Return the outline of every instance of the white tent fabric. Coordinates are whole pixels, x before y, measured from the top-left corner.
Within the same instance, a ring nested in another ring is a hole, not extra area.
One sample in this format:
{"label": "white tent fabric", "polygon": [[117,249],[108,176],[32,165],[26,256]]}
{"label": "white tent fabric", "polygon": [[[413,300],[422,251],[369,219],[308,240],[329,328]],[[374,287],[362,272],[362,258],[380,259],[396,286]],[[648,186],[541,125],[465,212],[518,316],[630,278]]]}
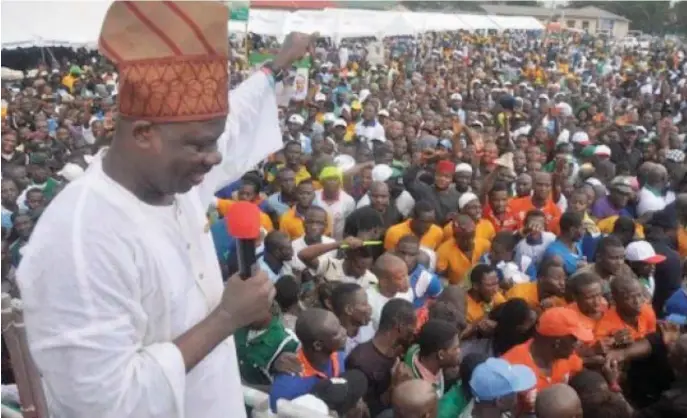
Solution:
{"label": "white tent fabric", "polygon": [[[254,9],[249,14],[248,30],[254,33],[282,38],[291,31],[318,32],[323,36],[332,37],[337,41],[344,38],[359,37],[413,36],[428,31],[477,30],[504,30],[508,29],[531,30],[541,30],[544,26],[532,17],[518,16],[498,16],[434,13],[419,13],[400,11],[376,11],[349,9],[301,10],[292,12],[286,11]],[[62,46],[95,48],[103,19],[110,3],[103,1],[62,1],[58,2],[2,0],[1,31],[2,49],[36,46]],[[237,33],[245,32],[246,23],[229,21],[230,32]]]}

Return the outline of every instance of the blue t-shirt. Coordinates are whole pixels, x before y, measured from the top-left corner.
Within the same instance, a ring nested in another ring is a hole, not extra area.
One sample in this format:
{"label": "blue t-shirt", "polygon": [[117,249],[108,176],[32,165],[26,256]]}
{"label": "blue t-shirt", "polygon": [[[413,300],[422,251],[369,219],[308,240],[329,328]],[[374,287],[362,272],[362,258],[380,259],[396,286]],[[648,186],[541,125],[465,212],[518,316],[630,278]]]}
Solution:
{"label": "blue t-shirt", "polygon": [[424,306],[428,298],[435,298],[442,292],[442,285],[440,279],[434,274],[429,271],[423,266],[418,264],[411,274],[410,277],[410,286],[413,292],[414,297],[413,304],[416,309]]}
{"label": "blue t-shirt", "polygon": [[327,378],[336,377],[345,371],[345,356],[344,352],[337,352],[336,355],[338,362],[338,374],[334,374],[334,366],[330,360],[325,370],[317,372],[313,371],[311,367],[304,365],[303,370],[299,375],[281,374],[276,375],[270,389],[269,399],[270,403],[270,408],[273,412],[277,412],[277,401],[280,399],[292,400],[300,396],[310,393],[314,385],[322,378]]}
{"label": "blue t-shirt", "polygon": [[564,270],[568,276],[572,275],[577,269],[577,264],[583,254],[580,242],[575,243],[577,254],[571,252],[569,248],[559,240],[556,240],[545,250],[543,259],[549,256],[558,256],[564,261]]}

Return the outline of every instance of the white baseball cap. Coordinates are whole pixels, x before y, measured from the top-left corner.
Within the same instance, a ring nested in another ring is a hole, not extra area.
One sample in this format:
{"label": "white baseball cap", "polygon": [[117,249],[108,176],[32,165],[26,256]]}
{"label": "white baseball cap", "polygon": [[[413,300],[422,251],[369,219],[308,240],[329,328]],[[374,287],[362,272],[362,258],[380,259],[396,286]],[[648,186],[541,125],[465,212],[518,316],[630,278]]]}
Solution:
{"label": "white baseball cap", "polygon": [[595,155],[610,157],[611,155],[611,150],[608,146],[604,145],[600,145],[598,146],[597,146],[594,152]]}
{"label": "white baseball cap", "polygon": [[393,169],[389,165],[385,164],[378,164],[372,169],[371,176],[373,181],[379,181],[383,182],[387,180],[391,177],[393,173]]}
{"label": "white baseball cap", "polygon": [[317,93],[314,97],[314,99],[316,102],[321,101],[326,101],[326,95],[322,93]]}
{"label": "white baseball cap", "polygon": [[289,117],[288,122],[291,123],[302,125],[306,122],[305,121],[303,117],[297,114],[293,114]]}
{"label": "white baseball cap", "polygon": [[340,118],[338,119],[336,119],[333,124],[334,127],[342,127],[346,128],[347,127],[347,123],[344,119]]}
{"label": "white baseball cap", "polygon": [[458,208],[462,210],[466,205],[475,200],[479,200],[478,196],[473,193],[469,192],[465,193],[463,193],[458,200]]}
{"label": "white baseball cap", "polygon": [[579,132],[575,132],[572,136],[572,142],[580,145],[585,146],[590,144],[590,140],[588,135],[586,132],[582,131],[577,131]]}
{"label": "white baseball cap", "polygon": [[629,261],[637,261],[649,264],[659,264],[667,259],[664,255],[657,254],[651,244],[646,241],[635,241],[628,245],[625,252],[625,258]]}

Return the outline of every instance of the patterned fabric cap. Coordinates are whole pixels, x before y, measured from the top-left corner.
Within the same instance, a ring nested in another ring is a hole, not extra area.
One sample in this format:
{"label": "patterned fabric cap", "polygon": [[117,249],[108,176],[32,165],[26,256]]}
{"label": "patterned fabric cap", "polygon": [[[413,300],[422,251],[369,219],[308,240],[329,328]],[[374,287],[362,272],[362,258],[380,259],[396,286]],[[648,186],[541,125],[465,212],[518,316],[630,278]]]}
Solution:
{"label": "patterned fabric cap", "polygon": [[114,1],[105,16],[99,40],[99,51],[116,64],[119,74],[118,106],[120,114],[125,117],[143,119],[152,122],[180,122],[201,121],[226,116],[229,110],[228,91],[229,87],[228,58],[229,53],[228,32],[229,9],[222,2],[210,1],[164,1],[160,2],[140,1]]}

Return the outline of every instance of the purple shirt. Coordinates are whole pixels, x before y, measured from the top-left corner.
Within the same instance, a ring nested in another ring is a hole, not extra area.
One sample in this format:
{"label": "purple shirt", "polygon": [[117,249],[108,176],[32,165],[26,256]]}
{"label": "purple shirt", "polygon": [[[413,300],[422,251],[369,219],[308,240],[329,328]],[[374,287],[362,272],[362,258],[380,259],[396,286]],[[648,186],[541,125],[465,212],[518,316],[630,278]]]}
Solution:
{"label": "purple shirt", "polygon": [[596,200],[592,206],[591,211],[591,215],[597,219],[600,220],[613,216],[632,216],[625,208],[620,209],[616,209],[610,202],[608,196],[604,196]]}

